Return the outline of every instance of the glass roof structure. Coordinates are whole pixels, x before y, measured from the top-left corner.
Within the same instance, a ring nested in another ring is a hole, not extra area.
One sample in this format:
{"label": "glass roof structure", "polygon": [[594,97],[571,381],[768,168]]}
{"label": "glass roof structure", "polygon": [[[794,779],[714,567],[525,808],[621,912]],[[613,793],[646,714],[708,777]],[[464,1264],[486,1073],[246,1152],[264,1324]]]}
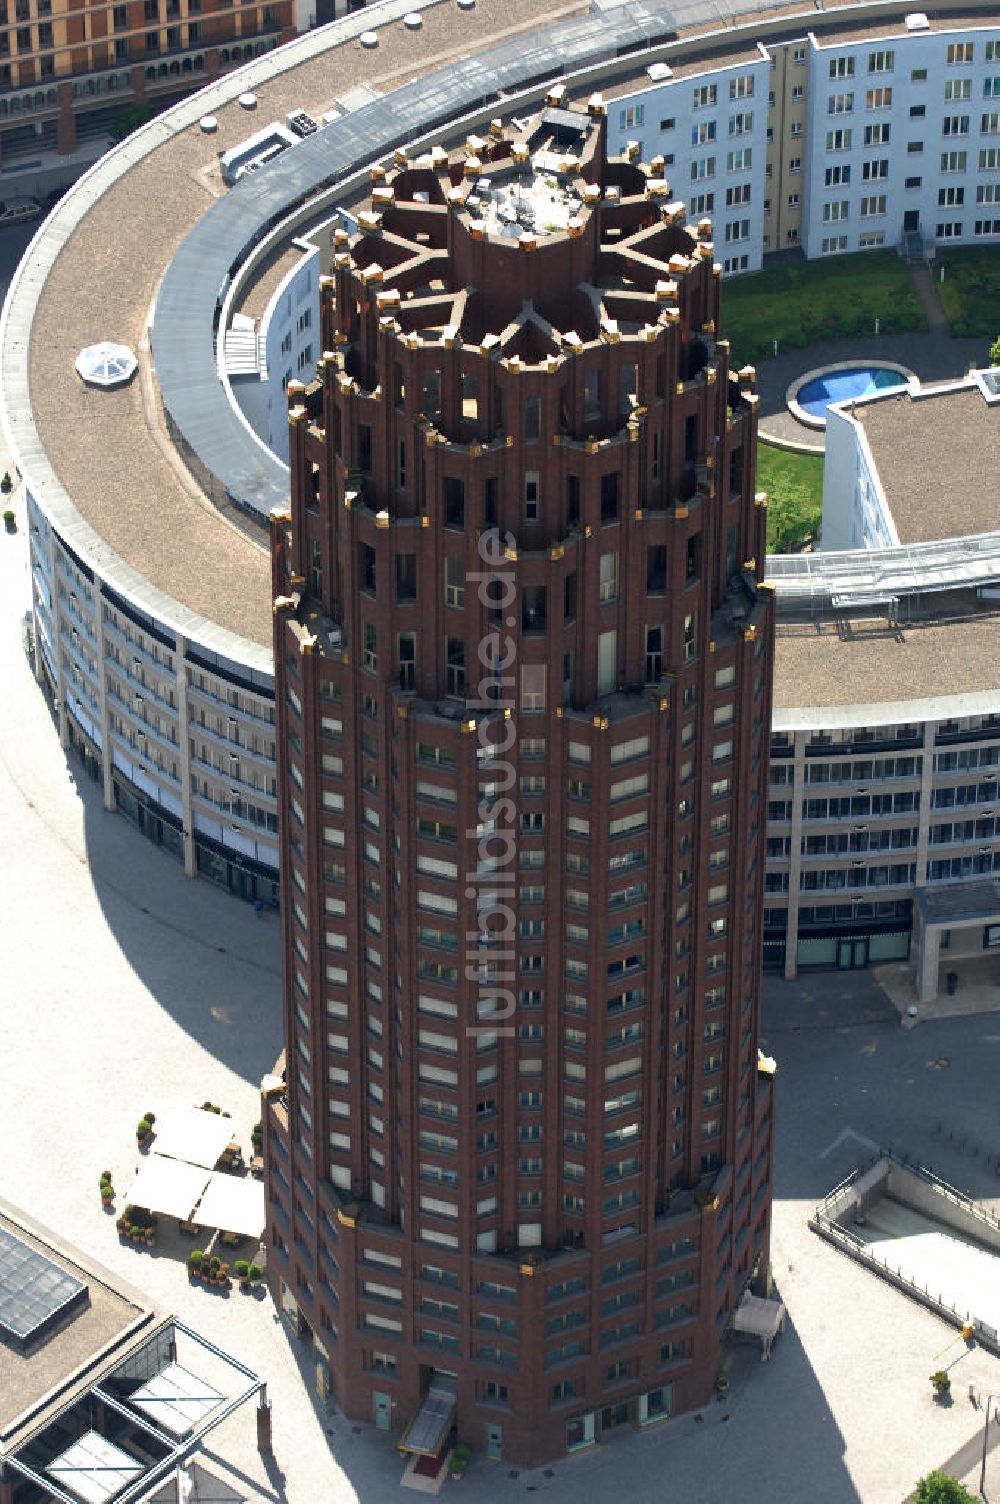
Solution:
{"label": "glass roof structure", "polygon": [[87,384],[105,387],[112,387],[128,381],[137,369],[138,362],[132,350],[127,346],[111,342],[102,342],[84,348],[76,358],[75,365],[77,372]]}
{"label": "glass roof structure", "polygon": [[7,1229],[0,1227],[0,1336],[22,1350],[40,1337],[72,1309],[87,1302],[87,1288],[84,1283]]}

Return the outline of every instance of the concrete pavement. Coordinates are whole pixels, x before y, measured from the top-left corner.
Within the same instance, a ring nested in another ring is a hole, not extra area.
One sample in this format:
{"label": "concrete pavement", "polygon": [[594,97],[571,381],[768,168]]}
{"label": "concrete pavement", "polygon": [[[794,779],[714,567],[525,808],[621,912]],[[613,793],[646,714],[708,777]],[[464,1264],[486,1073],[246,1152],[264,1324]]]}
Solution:
{"label": "concrete pavement", "polygon": [[[252,1411],[234,1417],[210,1438],[200,1464],[205,1497],[318,1504],[396,1500],[402,1467],[391,1438],[313,1404],[310,1350],[291,1336],[270,1303],[191,1286],[169,1245],[141,1253],[121,1246],[97,1199],[96,1178],[107,1165],[124,1188],[137,1161],[133,1127],[141,1111],[210,1098],[230,1109],[243,1140],[258,1114],[256,1084],[277,1053],[279,1034],[278,925],[222,891],[186,880],[178,864],[101,806],[100,792],[60,750],[43,697],[30,676],[19,636],[27,586],[23,525],[16,538],[0,535],[0,818],[8,869],[0,922],[3,967],[0,1056],[7,1066],[0,1102],[0,1192],[135,1283],[266,1376],[273,1405],[275,1461],[268,1469],[256,1453]],[[875,1143],[906,1147],[983,1199],[1000,1188],[983,1161],[936,1137],[935,1124],[947,1119],[987,1146],[996,1140],[995,1090],[1000,1034],[995,1019],[949,1019],[906,1034],[873,978],[835,973],[768,985],[766,1045],[779,1058],[777,1197],[773,1245],[775,1275],[792,1324],[764,1366],[750,1347],[735,1352],[726,1399],[648,1433],[615,1435],[598,1450],[532,1473],[476,1460],[465,1486],[484,1504],[545,1492],[554,1504],[576,1504],[581,1492],[600,1500],[625,1490],[637,1501],[697,1500],[699,1504],[764,1504],[809,1498],[811,1504],[899,1504],[918,1478],[971,1440],[981,1421],[969,1403],[934,1406],[928,1380],[953,1332],[815,1237],[804,1225],[814,1203]],[[955,1355],[955,1388],[1000,1392],[1000,1365],[980,1351]]]}

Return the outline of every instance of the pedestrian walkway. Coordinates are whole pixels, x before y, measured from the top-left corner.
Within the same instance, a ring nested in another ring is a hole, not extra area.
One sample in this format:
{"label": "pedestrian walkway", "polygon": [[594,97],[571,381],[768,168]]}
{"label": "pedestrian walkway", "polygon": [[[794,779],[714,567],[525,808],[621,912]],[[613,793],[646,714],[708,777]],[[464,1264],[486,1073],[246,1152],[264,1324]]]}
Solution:
{"label": "pedestrian walkway", "polygon": [[914,289],[927,318],[929,334],[939,336],[950,336],[950,326],[939,296],[932,269],[925,261],[912,265],[909,269]]}

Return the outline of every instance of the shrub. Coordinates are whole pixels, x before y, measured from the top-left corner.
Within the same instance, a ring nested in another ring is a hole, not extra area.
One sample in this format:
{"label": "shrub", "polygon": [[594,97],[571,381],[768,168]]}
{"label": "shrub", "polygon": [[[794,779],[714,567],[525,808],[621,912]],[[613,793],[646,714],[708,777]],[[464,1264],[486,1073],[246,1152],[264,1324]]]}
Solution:
{"label": "shrub", "polygon": [[155,1113],[148,1111],[144,1114],[144,1121],[148,1122],[151,1126],[155,1121]]}
{"label": "shrub", "polygon": [[936,1470],[920,1480],[913,1496],[915,1504],[976,1504],[975,1497],[954,1476]]}
{"label": "shrub", "polygon": [[248,1277],[252,1283],[259,1281],[262,1277],[263,1272],[260,1266],[255,1263],[250,1263],[248,1269]]}
{"label": "shrub", "polygon": [[242,1279],[248,1277],[249,1265],[248,1261],[241,1259],[237,1259],[234,1264],[234,1271],[237,1277]]}
{"label": "shrub", "polygon": [[935,1392],[939,1397],[943,1396],[949,1392],[951,1387],[951,1381],[947,1372],[943,1370],[938,1370],[931,1374],[930,1379]]}
{"label": "shrub", "polygon": [[187,1263],[195,1269],[199,1268],[203,1261],[204,1255],[202,1251],[198,1249],[194,1249],[189,1253]]}
{"label": "shrub", "polygon": [[221,1266],[221,1261],[220,1257],[216,1255],[212,1255],[209,1262],[213,1272],[218,1272]]}
{"label": "shrub", "polygon": [[449,1465],[449,1473],[453,1476],[460,1477],[465,1471],[469,1463],[471,1455],[469,1447],[463,1443],[458,1443],[454,1448]]}
{"label": "shrub", "polygon": [[152,1130],[152,1124],[148,1119],[144,1118],[137,1123],[136,1130],[137,1138],[142,1138],[148,1135]]}

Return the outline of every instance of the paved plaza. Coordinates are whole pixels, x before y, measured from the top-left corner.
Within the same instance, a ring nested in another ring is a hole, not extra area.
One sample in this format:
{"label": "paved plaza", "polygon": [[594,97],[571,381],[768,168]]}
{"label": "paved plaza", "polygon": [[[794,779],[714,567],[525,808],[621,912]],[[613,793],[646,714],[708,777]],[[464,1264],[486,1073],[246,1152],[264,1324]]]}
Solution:
{"label": "paved plaza", "polygon": [[[21,647],[21,617],[28,600],[22,506],[20,533],[0,538],[0,817],[7,871],[0,922],[2,948],[0,1194],[134,1283],[266,1377],[273,1406],[275,1458],[266,1467],[256,1451],[252,1406],[210,1435],[197,1472],[200,1499],[379,1504],[404,1498],[393,1439],[314,1404],[309,1350],[290,1336],[268,1300],[190,1286],[171,1238],[143,1253],[120,1245],[96,1190],[103,1167],[125,1187],[138,1161],[133,1128],[142,1111],[213,1100],[231,1111],[244,1144],[259,1113],[257,1084],[280,1047],[278,921],[183,873],[120,817],[104,813],[99,790],[61,750]],[[982,1418],[967,1390],[1000,1392],[1000,1364],[807,1231],[812,1205],[877,1144],[907,1151],[986,1202],[1000,1199],[1000,1182],[986,1161],[1000,1151],[996,1085],[1000,1063],[1000,1021],[994,1017],[949,1018],[906,1031],[872,975],[833,973],[768,986],[765,1045],[779,1060],[777,1196],[774,1219],[774,1274],[791,1322],[765,1366],[750,1346],[735,1351],[726,1399],[654,1431],[616,1436],[596,1451],[533,1473],[476,1460],[463,1487],[484,1504],[544,1493],[553,1504],[627,1493],[637,1501],[681,1500],[707,1504],[900,1504],[919,1477],[969,1444],[964,1471],[979,1473],[975,1453]],[[927,1376],[942,1365],[952,1373],[954,1404],[933,1404]],[[1000,1459],[992,1458],[991,1489],[1000,1501]]]}

